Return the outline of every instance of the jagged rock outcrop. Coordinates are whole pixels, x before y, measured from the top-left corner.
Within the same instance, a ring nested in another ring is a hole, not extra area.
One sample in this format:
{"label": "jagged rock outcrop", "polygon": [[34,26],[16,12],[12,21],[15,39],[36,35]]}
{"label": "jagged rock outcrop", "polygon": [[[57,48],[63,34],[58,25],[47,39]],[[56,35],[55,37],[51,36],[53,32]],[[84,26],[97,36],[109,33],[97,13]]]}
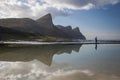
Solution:
{"label": "jagged rock outcrop", "polygon": [[77,27],[73,29],[73,31],[79,33],[80,31],[78,27]]}
{"label": "jagged rock outcrop", "polygon": [[41,27],[49,29],[53,29],[54,27],[54,25],[52,21],[52,16],[49,14],[48,14],[44,16],[36,20],[36,21]]}
{"label": "jagged rock outcrop", "polygon": [[73,30],[71,26],[66,26],[66,27],[59,25],[54,25],[53,23],[51,14],[48,14],[44,16],[36,20],[37,21],[27,18],[12,18],[4,19],[0,19],[0,26],[2,26],[2,30],[4,27],[6,30],[6,27],[8,31],[5,33],[11,33],[11,29],[14,30],[12,34],[14,36],[15,33],[18,32],[19,32],[19,35],[21,32],[22,36],[24,33],[24,35],[29,34],[35,35],[35,37],[38,36],[49,36],[59,38],[74,39],[85,39],[85,38],[79,30],[79,28],[74,28]]}
{"label": "jagged rock outcrop", "polygon": [[79,28],[77,27],[73,29],[72,28],[71,26],[67,26],[65,27],[60,25],[56,25],[56,27],[57,27],[62,31],[72,38],[75,39],[86,39],[84,35],[80,32]]}
{"label": "jagged rock outcrop", "polygon": [[42,27],[43,34],[47,36],[61,37],[66,38],[66,37],[69,38],[67,35],[55,26],[54,25],[53,23],[51,14],[48,14],[44,16],[36,20],[36,21],[40,27]]}
{"label": "jagged rock outcrop", "polygon": [[87,39],[85,37],[80,31],[78,27],[77,27],[73,29],[74,36],[72,37],[76,38],[80,39],[79,38],[83,39]]}

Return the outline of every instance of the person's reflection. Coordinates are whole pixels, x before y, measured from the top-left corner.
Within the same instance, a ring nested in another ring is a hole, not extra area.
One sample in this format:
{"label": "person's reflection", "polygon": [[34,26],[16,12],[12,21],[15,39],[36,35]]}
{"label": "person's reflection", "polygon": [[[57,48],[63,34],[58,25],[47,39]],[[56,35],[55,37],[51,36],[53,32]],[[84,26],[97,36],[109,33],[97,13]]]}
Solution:
{"label": "person's reflection", "polygon": [[95,45],[95,50],[97,50],[97,42]]}

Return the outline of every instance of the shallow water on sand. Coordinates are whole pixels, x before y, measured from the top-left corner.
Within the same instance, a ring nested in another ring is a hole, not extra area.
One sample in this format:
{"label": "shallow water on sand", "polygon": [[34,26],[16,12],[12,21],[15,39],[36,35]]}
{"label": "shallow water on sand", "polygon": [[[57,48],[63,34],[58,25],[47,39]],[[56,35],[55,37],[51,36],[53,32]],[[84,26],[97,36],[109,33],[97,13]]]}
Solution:
{"label": "shallow water on sand", "polygon": [[18,46],[0,47],[0,80],[120,80],[120,44],[101,44],[96,46],[91,44],[92,45],[41,45],[31,46],[33,45],[23,46]]}

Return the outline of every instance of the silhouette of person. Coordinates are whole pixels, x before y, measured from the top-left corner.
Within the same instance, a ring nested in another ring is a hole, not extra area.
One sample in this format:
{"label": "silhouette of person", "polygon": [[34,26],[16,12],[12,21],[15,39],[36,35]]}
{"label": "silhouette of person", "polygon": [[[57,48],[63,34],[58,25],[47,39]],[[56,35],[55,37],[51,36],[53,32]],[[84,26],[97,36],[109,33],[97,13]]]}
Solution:
{"label": "silhouette of person", "polygon": [[95,48],[97,51],[97,46],[98,40],[97,42],[97,37],[95,37]]}
{"label": "silhouette of person", "polygon": [[95,42],[97,45],[97,37],[95,37]]}

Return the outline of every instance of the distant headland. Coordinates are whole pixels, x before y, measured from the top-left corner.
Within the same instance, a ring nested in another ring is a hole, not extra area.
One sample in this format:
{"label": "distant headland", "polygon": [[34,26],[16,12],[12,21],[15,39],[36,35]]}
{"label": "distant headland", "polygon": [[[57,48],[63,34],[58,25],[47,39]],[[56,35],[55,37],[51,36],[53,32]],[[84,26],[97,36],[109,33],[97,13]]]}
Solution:
{"label": "distant headland", "polygon": [[80,39],[84,40],[86,39],[84,35],[80,32],[79,28],[77,27],[73,29],[72,28],[71,26],[65,26],[67,27],[60,25],[54,25],[53,23],[51,14],[48,14],[36,20],[33,20],[29,18],[12,18],[0,19],[0,40],[32,40],[49,41],[63,41],[80,40]]}

